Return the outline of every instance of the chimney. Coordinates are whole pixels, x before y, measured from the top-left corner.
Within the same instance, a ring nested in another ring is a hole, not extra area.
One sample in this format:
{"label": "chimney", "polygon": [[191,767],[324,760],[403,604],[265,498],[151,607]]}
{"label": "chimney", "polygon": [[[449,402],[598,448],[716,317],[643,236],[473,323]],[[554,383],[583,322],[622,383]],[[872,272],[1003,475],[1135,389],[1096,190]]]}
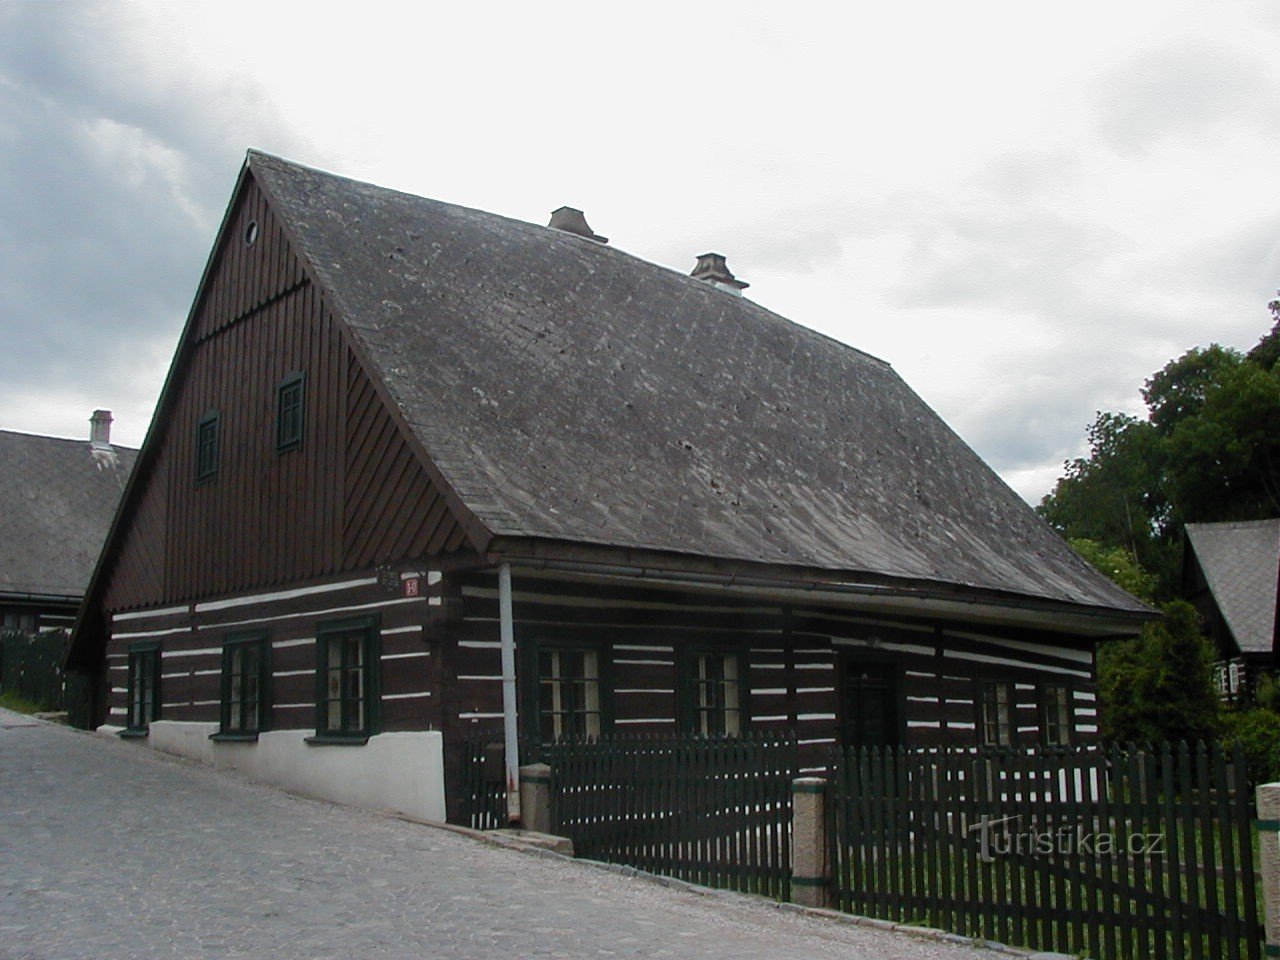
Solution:
{"label": "chimney", "polygon": [[113,419],[110,410],[95,410],[90,420],[91,427],[90,436],[90,443],[94,448],[105,449],[110,449],[110,429]]}
{"label": "chimney", "polygon": [[742,296],[742,290],[750,285],[734,277],[727,267],[725,255],[715,253],[705,253],[698,256],[696,265],[691,274],[693,278],[705,281],[733,295]]}
{"label": "chimney", "polygon": [[555,229],[580,236],[607,245],[608,238],[595,234],[589,226],[582,211],[568,206],[563,206],[552,212],[549,226]]}

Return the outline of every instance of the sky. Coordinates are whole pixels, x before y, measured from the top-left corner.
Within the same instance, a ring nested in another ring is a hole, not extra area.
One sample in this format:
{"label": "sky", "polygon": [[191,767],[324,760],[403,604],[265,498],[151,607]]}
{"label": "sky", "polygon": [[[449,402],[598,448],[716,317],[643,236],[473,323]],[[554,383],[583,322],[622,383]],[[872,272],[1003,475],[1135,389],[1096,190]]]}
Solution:
{"label": "sky", "polygon": [[1065,460],[1084,453],[1085,428],[1100,409],[1141,413],[1141,383],[1174,356],[1210,341],[1248,350],[1272,325],[1266,306],[1280,284],[1280,4],[1242,0],[1051,4],[922,0],[909,4],[514,4],[30,2],[0,0],[0,428],[80,438],[94,408],[114,411],[113,441],[140,445],[246,149],[253,147],[357,179],[543,224],[559,205],[577,206],[614,247],[685,272],[703,251],[721,251],[756,303],[886,360],[1015,489],[1033,504],[1053,486]]}

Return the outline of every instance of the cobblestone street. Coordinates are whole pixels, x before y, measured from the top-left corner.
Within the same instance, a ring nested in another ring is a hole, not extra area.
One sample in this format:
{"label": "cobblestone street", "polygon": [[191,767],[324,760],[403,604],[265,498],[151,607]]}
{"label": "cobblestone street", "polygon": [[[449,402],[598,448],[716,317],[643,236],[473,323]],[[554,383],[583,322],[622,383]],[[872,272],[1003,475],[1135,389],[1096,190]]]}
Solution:
{"label": "cobblestone street", "polygon": [[302,799],[122,742],[38,722],[0,709],[0,958],[253,957],[343,958],[638,957],[770,958],[827,957],[929,960],[992,960],[1000,954],[783,912],[766,902],[738,896],[704,896],[594,867],[502,849],[458,834],[369,812]]}

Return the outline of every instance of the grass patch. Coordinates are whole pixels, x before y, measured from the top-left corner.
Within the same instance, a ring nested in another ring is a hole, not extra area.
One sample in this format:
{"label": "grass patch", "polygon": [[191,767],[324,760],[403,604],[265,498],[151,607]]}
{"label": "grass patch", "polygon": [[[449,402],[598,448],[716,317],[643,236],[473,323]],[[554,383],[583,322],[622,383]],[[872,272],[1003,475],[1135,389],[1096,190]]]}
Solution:
{"label": "grass patch", "polygon": [[39,704],[27,699],[12,691],[2,691],[0,695],[0,707],[25,714],[33,714],[46,709]]}

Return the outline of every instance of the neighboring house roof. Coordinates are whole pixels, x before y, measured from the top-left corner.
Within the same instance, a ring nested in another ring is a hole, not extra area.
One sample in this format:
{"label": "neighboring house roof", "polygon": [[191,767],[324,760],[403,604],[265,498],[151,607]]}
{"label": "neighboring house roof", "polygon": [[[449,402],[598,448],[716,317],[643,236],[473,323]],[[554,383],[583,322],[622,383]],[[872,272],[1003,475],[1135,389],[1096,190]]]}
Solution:
{"label": "neighboring house roof", "polygon": [[1280,518],[1268,520],[1194,524],[1186,524],[1186,534],[1218,609],[1242,653],[1272,653],[1276,637],[1277,621],[1277,595],[1280,590]]}
{"label": "neighboring house roof", "polygon": [[974,588],[1141,615],[1150,611],[1084,562],[883,362],[709,284],[569,233],[363,184],[250,151],[248,165],[298,249],[428,455],[461,502],[494,535],[644,549]]}
{"label": "neighboring house roof", "polygon": [[117,446],[92,451],[90,442],[0,430],[0,595],[81,598],[85,592],[138,451]]}

